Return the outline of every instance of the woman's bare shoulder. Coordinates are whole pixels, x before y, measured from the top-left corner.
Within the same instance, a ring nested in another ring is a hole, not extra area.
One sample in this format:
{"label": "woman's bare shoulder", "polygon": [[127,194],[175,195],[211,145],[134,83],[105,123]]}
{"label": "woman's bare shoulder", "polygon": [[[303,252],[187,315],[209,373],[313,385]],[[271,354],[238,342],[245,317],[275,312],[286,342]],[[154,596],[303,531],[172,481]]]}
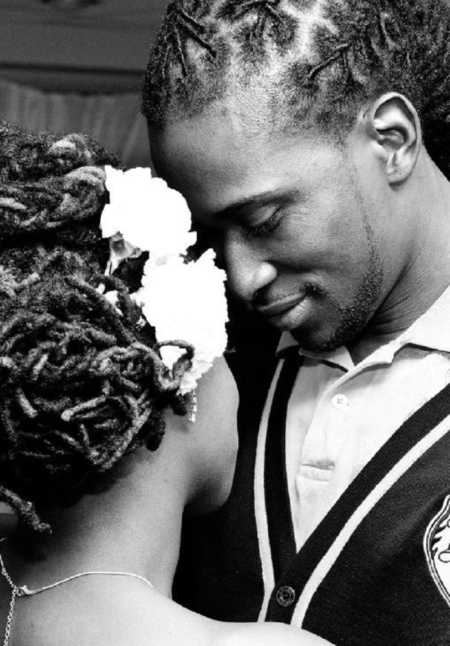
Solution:
{"label": "woman's bare shoulder", "polygon": [[281,624],[269,623],[262,624],[253,624],[241,625],[235,628],[229,628],[217,637],[217,640],[213,642],[211,646],[279,646],[281,643],[284,646],[332,646],[331,642],[326,641],[319,637],[308,632],[294,627]]}
{"label": "woman's bare shoulder", "polygon": [[210,646],[215,624],[204,617],[191,613],[153,589],[142,587],[140,583],[128,585],[117,578],[108,582],[108,595],[101,585],[91,585],[82,579],[71,586],[62,587],[53,595],[39,595],[17,603],[11,646],[180,646]]}

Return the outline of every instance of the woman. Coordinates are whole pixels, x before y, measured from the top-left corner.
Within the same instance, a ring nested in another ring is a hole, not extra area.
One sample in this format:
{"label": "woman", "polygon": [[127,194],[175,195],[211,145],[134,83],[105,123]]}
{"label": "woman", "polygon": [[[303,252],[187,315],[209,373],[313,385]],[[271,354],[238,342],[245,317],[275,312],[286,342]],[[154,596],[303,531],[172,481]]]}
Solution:
{"label": "woman", "polygon": [[[1,545],[0,616],[5,623],[4,643],[13,646],[80,646],[201,645],[324,644],[320,638],[284,626],[223,624],[193,614],[170,600],[174,571],[177,563],[183,512],[200,513],[212,510],[224,502],[231,488],[236,450],[235,420],[237,401],[235,384],[223,359],[200,381],[195,424],[186,416],[187,402],[177,389],[189,365],[189,348],[171,373],[162,364],[152,328],[142,325],[141,312],[130,296],[141,268],[135,261],[120,265],[114,278],[103,275],[109,252],[99,230],[100,213],[107,199],[102,165],[115,161],[83,136],[71,136],[58,140],[49,136],[33,137],[4,126],[0,132],[0,214],[0,499],[15,508],[19,521],[16,533]],[[109,289],[118,294],[114,304],[103,294]]]}

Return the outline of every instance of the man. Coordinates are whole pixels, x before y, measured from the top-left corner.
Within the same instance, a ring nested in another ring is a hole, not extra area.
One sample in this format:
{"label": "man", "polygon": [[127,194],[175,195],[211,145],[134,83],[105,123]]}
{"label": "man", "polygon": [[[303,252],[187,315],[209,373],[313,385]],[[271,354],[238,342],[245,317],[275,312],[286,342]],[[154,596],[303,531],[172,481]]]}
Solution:
{"label": "man", "polygon": [[450,145],[450,9],[447,0],[222,0],[171,2],[147,74],[143,100],[157,170],[188,199],[198,228],[213,244],[228,273],[231,292],[283,334],[276,349],[251,346],[239,364],[241,445],[233,491],[226,508],[190,533],[184,549],[192,567],[187,582],[191,604],[197,611],[228,620],[269,619],[299,625],[337,644],[450,644],[450,199],[448,150]]}

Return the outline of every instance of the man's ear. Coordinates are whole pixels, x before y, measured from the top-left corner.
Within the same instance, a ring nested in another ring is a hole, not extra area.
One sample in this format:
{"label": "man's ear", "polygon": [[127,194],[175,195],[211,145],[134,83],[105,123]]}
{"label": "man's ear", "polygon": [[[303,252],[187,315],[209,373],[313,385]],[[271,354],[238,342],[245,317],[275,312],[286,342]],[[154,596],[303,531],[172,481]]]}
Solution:
{"label": "man's ear", "polygon": [[366,109],[363,116],[366,132],[377,147],[377,152],[384,164],[388,181],[392,184],[400,183],[407,179],[413,170],[416,163],[422,142],[422,133],[420,121],[417,112],[412,104],[407,98],[400,94],[391,92],[382,95]]}

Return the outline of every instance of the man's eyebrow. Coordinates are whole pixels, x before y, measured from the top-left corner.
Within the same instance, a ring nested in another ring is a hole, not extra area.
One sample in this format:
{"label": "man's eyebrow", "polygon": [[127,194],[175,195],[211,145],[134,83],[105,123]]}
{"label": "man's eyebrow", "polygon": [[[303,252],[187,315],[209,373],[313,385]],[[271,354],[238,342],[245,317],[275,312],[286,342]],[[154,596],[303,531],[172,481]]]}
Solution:
{"label": "man's eyebrow", "polygon": [[270,204],[276,201],[280,201],[287,202],[291,199],[299,195],[299,189],[287,189],[283,188],[256,194],[255,195],[243,198],[220,210],[213,215],[218,218],[231,217],[239,215],[241,212],[247,208],[256,208]]}

